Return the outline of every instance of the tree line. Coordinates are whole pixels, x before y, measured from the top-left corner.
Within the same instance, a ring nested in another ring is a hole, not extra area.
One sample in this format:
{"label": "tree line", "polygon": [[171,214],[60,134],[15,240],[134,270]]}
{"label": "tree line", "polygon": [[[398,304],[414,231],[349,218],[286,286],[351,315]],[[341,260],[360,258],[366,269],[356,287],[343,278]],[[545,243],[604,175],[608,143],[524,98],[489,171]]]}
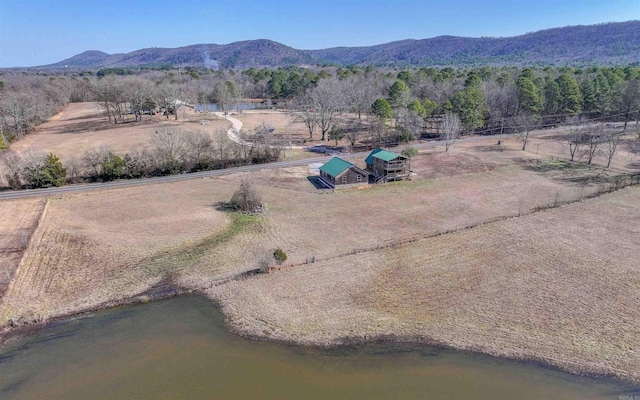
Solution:
{"label": "tree line", "polygon": [[119,155],[107,147],[87,151],[79,157],[70,159],[63,164],[55,154],[45,154],[28,151],[22,155],[11,152],[4,154],[9,173],[3,177],[9,187],[16,189],[61,186],[67,183],[92,182],[104,182],[120,179],[134,179],[225,168],[278,161],[282,152],[280,147],[272,144],[268,138],[250,143],[246,142],[236,143],[229,140],[225,131],[219,128],[213,137],[206,132],[185,130],[178,127],[169,127],[156,130],[152,136],[151,148]]}
{"label": "tree line", "polygon": [[[365,139],[377,143],[408,141],[427,135],[438,135],[449,144],[462,132],[489,134],[518,132],[521,136],[525,150],[531,129],[583,119],[620,122],[640,133],[640,66],[576,68],[564,67],[526,68],[514,67],[487,67],[467,69],[439,68],[419,68],[400,70],[352,66],[348,67],[311,67],[251,68],[241,71],[198,68],[146,70],[130,72],[107,68],[98,74],[83,72],[52,76],[42,72],[3,72],[0,78],[0,151],[29,132],[69,102],[95,101],[102,107],[112,123],[140,121],[145,114],[161,111],[177,120],[180,105],[217,103],[225,111],[244,98],[257,99],[288,111],[293,119],[304,123],[311,139],[339,141],[345,139],[353,146]],[[194,169],[194,164],[183,157],[173,165],[158,161],[158,155],[144,157],[144,174],[131,169],[122,176],[148,176]],[[238,155],[242,163],[253,156],[248,148]],[[607,142],[605,134],[597,134],[600,151]],[[574,141],[580,149],[586,139],[584,135]],[[21,178],[20,182],[31,186],[32,179]],[[227,163],[230,159],[217,158],[215,163]],[[198,160],[196,168],[207,168]],[[93,179],[107,179],[108,175]]]}

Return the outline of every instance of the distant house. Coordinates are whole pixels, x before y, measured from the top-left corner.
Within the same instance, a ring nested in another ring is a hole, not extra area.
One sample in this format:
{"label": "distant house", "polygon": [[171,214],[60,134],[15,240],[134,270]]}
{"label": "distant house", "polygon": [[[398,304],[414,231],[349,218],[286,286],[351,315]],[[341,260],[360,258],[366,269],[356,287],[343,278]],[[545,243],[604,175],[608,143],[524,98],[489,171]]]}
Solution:
{"label": "distant house", "polygon": [[320,179],[327,185],[332,188],[344,187],[346,186],[368,184],[368,180],[369,174],[365,171],[349,162],[337,157],[336,156],[320,167]]}
{"label": "distant house", "polygon": [[366,169],[372,176],[374,183],[386,182],[403,179],[409,177],[410,173],[410,158],[378,148],[372,151],[366,159]]}

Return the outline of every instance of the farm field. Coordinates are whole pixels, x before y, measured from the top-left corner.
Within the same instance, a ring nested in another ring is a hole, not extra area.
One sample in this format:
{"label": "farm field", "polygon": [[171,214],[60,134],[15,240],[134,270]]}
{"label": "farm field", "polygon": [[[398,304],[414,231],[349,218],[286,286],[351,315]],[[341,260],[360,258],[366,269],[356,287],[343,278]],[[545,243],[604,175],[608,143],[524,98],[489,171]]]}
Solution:
{"label": "farm field", "polygon": [[42,199],[26,199],[24,200],[2,202],[2,213],[0,213],[0,301],[13,277],[23,255],[28,246],[32,236],[45,209],[46,205],[46,200]]}
{"label": "farm field", "polygon": [[[117,154],[124,154],[128,152],[139,151],[150,148],[152,135],[157,129],[172,126],[178,126],[184,129],[205,131],[213,135],[217,128],[227,130],[231,124],[210,114],[206,117],[210,120],[206,125],[201,125],[201,121],[205,117],[188,109],[185,113],[179,112],[179,120],[175,121],[173,115],[168,119],[161,115],[150,116],[146,115],[142,116],[142,121],[136,122],[128,122],[115,124],[108,121],[107,117],[102,110],[98,109],[97,103],[70,103],[58,114],[38,127],[36,131],[11,145],[11,149],[20,154],[30,151],[49,153],[53,152],[64,162],[74,157],[79,158],[87,151],[99,149],[104,146]],[[133,116],[128,116],[129,121],[133,121]]]}
{"label": "farm field", "polygon": [[[570,132],[561,130],[530,136],[529,142],[526,149],[526,153],[531,157],[536,157],[537,154],[543,157],[555,157],[569,160],[570,156],[567,143],[564,138]],[[628,134],[622,138],[618,147],[614,158],[611,163],[611,168],[622,171],[633,172],[640,172],[640,159],[628,151],[627,144],[631,139],[637,138],[637,134],[632,133],[631,129]],[[592,164],[603,167],[607,166],[607,158],[604,153],[598,152],[594,158]],[[507,138],[504,142],[506,146],[515,150],[520,150],[522,145],[518,138]],[[588,158],[585,152],[585,148],[577,151],[574,161],[586,163]],[[606,151],[606,144],[603,144],[600,150]]]}
{"label": "farm field", "polygon": [[250,280],[234,282],[209,289],[209,295],[221,303],[232,327],[243,335],[317,345],[324,345],[380,338],[429,342],[506,357],[540,360],[576,372],[611,374],[640,382],[640,309],[640,285],[637,254],[640,247],[640,189],[635,187],[543,212],[498,222],[395,247],[342,256],[312,264],[288,268]]}
{"label": "farm field", "polygon": [[[621,323],[615,315],[626,317],[627,302],[637,300],[637,285],[630,277],[631,255],[637,248],[638,207],[631,203],[624,218],[619,214],[638,192],[634,187],[592,199],[586,198],[611,188],[622,172],[536,157],[506,146],[496,146],[494,138],[456,145],[446,154],[439,148],[425,150],[412,160],[413,180],[322,194],[314,189],[306,178],[317,173],[314,165],[234,174],[220,177],[66,195],[50,199],[46,214],[34,234],[18,274],[14,277],[0,305],[0,325],[28,323],[91,309],[139,295],[161,285],[205,291],[223,306],[234,328],[243,334],[316,344],[335,343],[349,336],[359,339],[386,334],[422,338],[456,347],[516,358],[537,356],[553,364],[576,371],[581,359],[587,360],[581,367],[639,379],[629,374],[630,355],[621,351],[622,341],[611,344],[617,361],[601,360],[586,350],[589,346],[610,346],[597,319],[618,304],[625,312],[602,318],[613,326]],[[260,192],[269,212],[259,217],[225,213],[220,205],[229,200],[242,181],[248,181]],[[602,291],[621,283],[628,299],[612,299],[598,309],[587,291],[568,303],[558,292],[564,287],[595,286],[595,279],[608,280]],[[257,268],[279,246],[289,256],[283,271],[234,281],[234,276]],[[553,340],[552,333],[564,335],[561,319],[578,327],[573,337],[580,345]],[[550,358],[551,346],[568,346],[558,361]],[[28,219],[32,210],[17,208],[14,214]],[[619,328],[630,334],[639,328],[635,323]],[[547,282],[552,285],[548,300],[542,288]],[[349,325],[349,314],[363,326]],[[578,236],[586,228],[595,238]],[[533,301],[549,301],[543,310]],[[600,249],[598,239],[613,247]],[[314,328],[317,336],[303,337]],[[557,209],[537,211],[566,203]],[[304,265],[311,256],[317,262]],[[528,313],[542,315],[531,320]]]}

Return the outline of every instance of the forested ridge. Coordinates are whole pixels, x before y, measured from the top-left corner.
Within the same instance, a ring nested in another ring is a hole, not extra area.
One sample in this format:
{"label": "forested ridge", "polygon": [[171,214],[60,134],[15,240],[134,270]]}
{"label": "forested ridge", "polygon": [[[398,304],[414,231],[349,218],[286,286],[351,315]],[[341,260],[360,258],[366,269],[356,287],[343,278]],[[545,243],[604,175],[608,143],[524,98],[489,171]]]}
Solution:
{"label": "forested ridge", "polygon": [[271,40],[249,40],[224,45],[216,44],[198,44],[176,48],[146,48],[122,54],[109,54],[95,50],[87,51],[54,64],[43,66],[39,68],[79,68],[165,66],[202,66],[210,68],[246,68],[254,66],[317,65],[364,65],[406,67],[417,66],[445,66],[514,65],[560,65],[582,66],[597,64],[618,65],[640,62],[640,21],[556,28],[510,37],[497,38],[489,37],[476,38],[445,36],[419,40],[402,40],[372,46],[354,47],[339,47],[316,50],[299,50]]}

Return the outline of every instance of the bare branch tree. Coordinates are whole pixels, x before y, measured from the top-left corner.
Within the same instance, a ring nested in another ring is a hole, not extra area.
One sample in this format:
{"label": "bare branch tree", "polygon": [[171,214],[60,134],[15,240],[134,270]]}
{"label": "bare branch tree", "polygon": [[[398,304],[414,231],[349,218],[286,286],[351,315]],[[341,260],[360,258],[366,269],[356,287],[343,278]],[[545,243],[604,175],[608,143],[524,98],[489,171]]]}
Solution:
{"label": "bare branch tree", "polygon": [[211,154],[213,147],[213,141],[210,135],[202,131],[197,131],[193,132],[185,132],[185,142],[186,152],[194,167],[199,168],[202,166],[203,161],[207,155]]}
{"label": "bare branch tree", "polygon": [[568,120],[569,126],[569,134],[565,138],[568,144],[570,153],[570,161],[574,161],[575,156],[577,155],[578,151],[584,144],[584,136],[588,130],[588,124],[587,120],[583,117],[573,117]]}
{"label": "bare branch tree", "polygon": [[593,159],[597,153],[600,146],[603,142],[604,130],[604,124],[599,124],[587,131],[583,137],[583,141],[587,148],[587,158],[588,156],[587,164],[591,164]]}
{"label": "bare branch tree", "polygon": [[340,88],[340,84],[338,80],[334,78],[327,78],[320,81],[317,86],[309,91],[308,94],[313,110],[317,115],[317,125],[321,132],[321,140],[325,140],[328,132],[335,123],[337,115],[344,107],[344,99]]}
{"label": "bare branch tree", "polygon": [[342,82],[343,95],[350,111],[358,114],[358,119],[360,119],[362,114],[370,111],[371,106],[381,93],[380,82],[376,77],[368,75],[355,75]]}
{"label": "bare branch tree", "polygon": [[166,172],[171,172],[179,170],[184,157],[186,145],[184,131],[178,128],[172,127],[164,128],[157,130],[152,137],[152,141],[154,145],[160,168]]}
{"label": "bare branch tree", "polygon": [[610,168],[609,167],[617,151],[620,140],[620,133],[616,132],[613,130],[608,130],[610,131],[605,131],[602,140],[604,144],[604,153],[607,159],[607,163],[606,168]]}
{"label": "bare branch tree", "polygon": [[313,110],[312,105],[307,97],[303,97],[296,100],[294,108],[289,114],[292,122],[302,122],[306,126],[309,133],[309,139],[313,139],[314,132],[317,125],[318,117],[317,113]]}
{"label": "bare branch tree", "polygon": [[[178,114],[177,110],[179,105],[181,101],[180,94],[181,94],[180,87],[177,85],[169,83],[163,83],[158,87],[157,94],[157,100],[159,106],[165,109],[167,120],[169,117],[170,110],[173,110],[175,120],[178,120]],[[205,103],[204,107],[207,108]]]}
{"label": "bare branch tree", "polygon": [[522,143],[522,151],[526,150],[526,147],[528,143],[530,134],[535,127],[537,119],[529,113],[523,112],[512,118],[512,122],[513,126],[518,134]]}
{"label": "bare branch tree", "polygon": [[461,123],[460,119],[456,113],[447,112],[442,119],[440,131],[441,131],[440,138],[442,140],[445,142],[445,152],[448,152],[449,148],[453,145],[460,135],[461,127]]}

